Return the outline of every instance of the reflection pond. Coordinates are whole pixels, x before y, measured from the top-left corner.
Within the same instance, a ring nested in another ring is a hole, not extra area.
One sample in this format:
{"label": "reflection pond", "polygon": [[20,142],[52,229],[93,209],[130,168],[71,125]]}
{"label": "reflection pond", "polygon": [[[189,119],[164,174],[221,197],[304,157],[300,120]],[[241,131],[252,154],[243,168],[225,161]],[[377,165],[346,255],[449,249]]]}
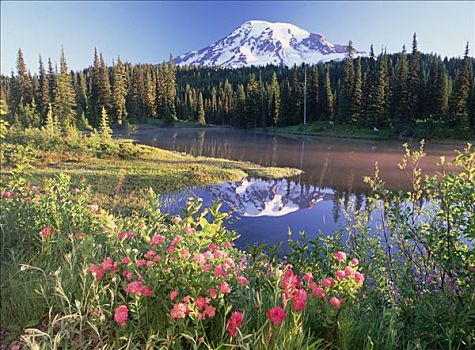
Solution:
{"label": "reflection pond", "polygon": [[[397,166],[403,154],[402,142],[370,141],[308,137],[287,137],[221,127],[205,128],[164,128],[140,127],[129,136],[138,142],[171,150],[195,155],[249,161],[265,166],[277,166],[298,168],[304,170],[300,176],[286,179],[274,180],[247,178],[235,183],[226,183],[169,194],[161,197],[163,211],[176,214],[190,196],[201,196],[206,206],[218,199],[223,205],[223,209],[233,211],[233,216],[228,225],[230,229],[237,229],[241,235],[238,244],[242,246],[248,243],[267,243],[274,244],[287,241],[289,228],[294,232],[305,231],[310,238],[320,234],[328,234],[345,224],[343,209],[351,203],[357,207],[363,207],[368,189],[362,178],[374,174],[374,164],[378,163],[381,176],[390,190],[407,189],[410,184],[408,175]],[[427,143],[424,149],[428,156],[420,164],[426,174],[433,174],[439,169],[436,164],[444,154],[448,161],[456,155],[454,149],[461,149],[463,145]],[[419,144],[413,143],[410,148],[417,148]]]}

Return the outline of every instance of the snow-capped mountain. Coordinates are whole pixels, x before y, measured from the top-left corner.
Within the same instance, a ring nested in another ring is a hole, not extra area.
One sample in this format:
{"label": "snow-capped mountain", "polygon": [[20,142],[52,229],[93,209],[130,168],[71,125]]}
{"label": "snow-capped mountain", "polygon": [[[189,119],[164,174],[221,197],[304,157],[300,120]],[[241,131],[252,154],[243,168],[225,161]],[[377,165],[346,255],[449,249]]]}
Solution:
{"label": "snow-capped mountain", "polygon": [[[330,43],[323,35],[309,32],[289,23],[273,23],[264,21],[252,20],[245,23],[236,29],[229,35],[213,44],[198,51],[193,51],[177,57],[174,62],[180,65],[219,66],[233,68],[255,65],[257,66],[270,64],[290,66],[303,63],[314,64],[332,60],[340,60],[344,58],[347,51],[347,46]],[[366,53],[354,50],[355,57]]]}

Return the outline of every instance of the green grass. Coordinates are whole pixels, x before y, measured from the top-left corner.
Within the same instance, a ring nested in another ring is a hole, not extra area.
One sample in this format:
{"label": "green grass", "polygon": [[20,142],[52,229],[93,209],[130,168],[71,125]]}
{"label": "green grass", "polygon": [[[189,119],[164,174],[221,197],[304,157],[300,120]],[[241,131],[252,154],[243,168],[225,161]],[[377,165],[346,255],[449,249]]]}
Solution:
{"label": "green grass", "polygon": [[[32,182],[40,184],[45,178],[55,177],[61,173],[69,174],[76,183],[84,179],[97,192],[98,202],[115,212],[125,212],[143,207],[142,199],[144,193],[151,187],[156,193],[164,194],[196,186],[204,186],[229,181],[238,181],[247,176],[270,178],[279,178],[297,175],[302,171],[296,169],[288,168],[264,167],[248,162],[202,157],[197,157],[143,145],[128,145],[134,149],[135,156],[125,159],[115,156],[110,156],[103,158],[81,152],[71,152],[37,151],[37,157],[34,163],[34,169],[30,170]],[[9,171],[8,167],[4,167],[1,175],[6,175]]]}

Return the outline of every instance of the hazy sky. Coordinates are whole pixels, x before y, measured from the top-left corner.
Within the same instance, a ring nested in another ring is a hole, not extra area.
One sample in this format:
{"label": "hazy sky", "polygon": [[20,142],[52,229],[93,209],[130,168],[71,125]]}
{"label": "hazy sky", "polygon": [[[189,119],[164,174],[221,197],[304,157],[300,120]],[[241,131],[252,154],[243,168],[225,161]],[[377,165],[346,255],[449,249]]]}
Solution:
{"label": "hazy sky", "polygon": [[410,48],[413,31],[417,33],[420,50],[424,52],[436,52],[444,56],[462,56],[467,40],[473,50],[475,39],[475,2],[434,1],[382,2],[367,1],[337,2],[213,2],[148,2],[113,1],[105,2],[86,1],[68,2],[28,1],[20,2],[1,0],[1,72],[8,75],[15,66],[16,52],[21,46],[28,66],[33,72],[37,70],[39,53],[46,61],[49,56],[54,61],[58,60],[60,49],[63,44],[69,68],[80,69],[92,63],[94,46],[101,50],[109,63],[119,54],[123,60],[131,62],[157,63],[168,57],[171,52],[175,56],[186,52],[202,48],[223,37],[247,20],[254,19],[292,23],[308,31],[324,34],[330,42],[342,44],[352,40],[356,48],[367,51],[372,42],[377,52],[384,44],[390,52],[399,51],[403,43]]}

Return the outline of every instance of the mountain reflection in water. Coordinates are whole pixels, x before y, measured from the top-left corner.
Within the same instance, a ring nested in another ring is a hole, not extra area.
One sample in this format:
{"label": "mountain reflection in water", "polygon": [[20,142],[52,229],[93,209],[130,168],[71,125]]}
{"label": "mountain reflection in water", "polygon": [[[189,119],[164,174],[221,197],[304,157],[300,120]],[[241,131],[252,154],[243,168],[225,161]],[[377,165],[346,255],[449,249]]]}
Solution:
{"label": "mountain reflection in water", "polygon": [[[356,208],[363,207],[369,190],[363,180],[364,176],[373,175],[376,161],[387,187],[392,190],[405,190],[410,188],[409,176],[397,166],[404,152],[401,141],[368,141],[307,137],[287,137],[221,127],[201,128],[160,128],[144,125],[128,136],[141,143],[198,156],[215,157],[253,162],[265,166],[290,167],[302,169],[303,173],[298,177],[280,180],[246,179],[239,182],[194,189],[161,197],[163,211],[178,213],[188,197],[195,195],[203,198],[206,205],[218,200],[224,203],[223,209],[235,212],[228,228],[237,229],[241,236],[239,243],[268,243],[273,244],[287,240],[289,227],[293,232],[305,231],[310,238],[320,233],[329,234],[345,224],[342,209],[353,203]],[[444,154],[449,162],[455,155],[454,148],[462,149],[463,145],[437,144],[428,143],[425,148],[427,156],[420,164],[425,174],[434,174],[439,168],[436,164]],[[418,148],[418,143],[412,143],[411,148]]]}

